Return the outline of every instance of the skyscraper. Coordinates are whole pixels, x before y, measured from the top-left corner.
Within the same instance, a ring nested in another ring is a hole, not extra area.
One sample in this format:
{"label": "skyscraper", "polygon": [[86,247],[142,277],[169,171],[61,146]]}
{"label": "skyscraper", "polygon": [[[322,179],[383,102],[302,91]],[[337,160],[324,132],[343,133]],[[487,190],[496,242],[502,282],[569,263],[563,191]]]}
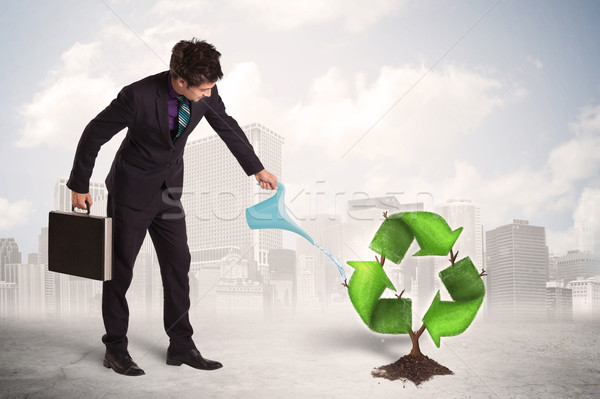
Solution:
{"label": "skyscraper", "polygon": [[315,274],[315,256],[303,254],[298,256],[298,274],[297,278],[298,282],[298,308],[310,307],[316,303],[317,303]]}
{"label": "skyscraper", "polygon": [[[283,243],[281,230],[250,230],[245,219],[245,209],[250,206],[271,196],[272,192],[260,189],[253,177],[246,176],[235,159],[218,135],[211,136],[187,143],[184,158],[186,165],[182,201],[185,210],[188,229],[188,242],[191,249],[225,247],[232,246],[247,248],[248,253],[242,253],[243,257],[255,261],[264,278],[268,281],[268,264],[267,255],[269,250],[281,248]],[[283,137],[259,124],[251,124],[242,128],[258,156],[267,170],[282,180],[282,151]]]}
{"label": "skyscraper", "polygon": [[12,283],[0,280],[0,319],[14,318],[17,314],[17,290],[16,283],[12,282]]}
{"label": "skyscraper", "polygon": [[[329,306],[334,296],[348,296],[341,284],[340,274],[335,264],[322,252],[303,237],[298,236],[296,243],[297,252],[300,258],[299,262],[300,270],[311,270],[314,283],[314,291],[318,301],[323,306]],[[356,259],[356,255],[352,253],[353,248],[352,240],[362,232],[351,231],[352,226],[339,220],[332,220],[331,216],[326,214],[319,214],[314,218],[301,221],[300,225],[316,243],[326,249],[346,268],[345,260]],[[306,273],[305,278],[310,277]],[[360,243],[365,247],[365,243]]]}
{"label": "skyscraper", "polygon": [[274,295],[272,299],[274,313],[281,315],[287,313],[295,313],[297,301],[297,281],[296,258],[296,254],[294,250],[286,249],[274,249],[269,251],[269,260],[270,282],[274,289]]}
{"label": "skyscraper", "polygon": [[554,281],[546,282],[546,297],[547,315],[549,320],[572,320],[572,289],[566,287],[563,282]]}
{"label": "skyscraper", "polygon": [[22,257],[17,244],[14,238],[0,238],[0,281],[7,281],[7,272],[6,267],[8,264],[21,263]]}
{"label": "skyscraper", "polygon": [[585,252],[600,254],[600,211],[597,205],[599,201],[598,189],[586,189],[583,190],[576,209],[574,213],[574,223],[573,234],[574,232],[575,249]]}
{"label": "skyscraper", "polygon": [[44,272],[45,280],[44,288],[45,302],[45,311],[46,315],[53,316],[56,314],[56,294],[55,273],[48,270],[48,227],[43,227],[39,236],[38,243],[38,260],[40,265],[43,265],[45,273]]}
{"label": "skyscraper", "polygon": [[578,250],[568,251],[567,255],[556,257],[557,280],[563,280],[565,284],[576,279],[592,277],[600,274],[600,255],[596,255],[589,252],[582,252]]}
{"label": "skyscraper", "polygon": [[545,299],[548,270],[548,250],[546,244],[545,227],[529,225],[528,221],[515,219],[510,224],[499,227],[486,233],[486,247],[488,291],[487,295],[488,299],[489,313],[492,318],[507,320],[522,319],[540,319],[546,317]]}
{"label": "skyscraper", "polygon": [[592,224],[589,220],[583,219],[576,219],[574,223],[573,233],[575,244],[575,249],[585,252],[593,252],[597,251],[594,238],[594,233]]}
{"label": "skyscraper", "polygon": [[45,273],[44,266],[35,264],[11,264],[15,269],[17,289],[17,311],[19,318],[39,318],[45,314]]}
{"label": "skyscraper", "polygon": [[580,320],[600,320],[600,276],[597,276],[584,279],[583,278],[572,281],[567,284],[567,288],[572,289],[573,319]]}

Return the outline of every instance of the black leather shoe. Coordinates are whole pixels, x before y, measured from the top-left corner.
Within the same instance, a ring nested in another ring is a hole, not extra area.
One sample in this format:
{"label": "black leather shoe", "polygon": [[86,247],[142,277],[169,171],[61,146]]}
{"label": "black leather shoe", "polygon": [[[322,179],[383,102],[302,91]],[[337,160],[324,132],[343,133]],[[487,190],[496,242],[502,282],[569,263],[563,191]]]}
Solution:
{"label": "black leather shoe", "polygon": [[194,368],[205,370],[213,370],[221,368],[223,366],[220,362],[207,359],[204,359],[200,353],[197,349],[192,349],[185,352],[175,352],[168,349],[166,361],[167,365],[179,366],[182,364],[186,364]]}
{"label": "black leather shoe", "polygon": [[115,354],[113,354],[106,352],[105,357],[103,363],[104,367],[113,369],[117,373],[129,376],[137,376],[144,375],[145,373],[132,359],[128,352],[122,352]]}

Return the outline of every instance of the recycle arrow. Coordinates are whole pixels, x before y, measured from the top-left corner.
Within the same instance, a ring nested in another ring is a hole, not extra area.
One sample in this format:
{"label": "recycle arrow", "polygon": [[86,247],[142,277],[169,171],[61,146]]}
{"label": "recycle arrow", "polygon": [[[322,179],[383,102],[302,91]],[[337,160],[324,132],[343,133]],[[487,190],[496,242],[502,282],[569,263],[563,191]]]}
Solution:
{"label": "recycle arrow", "polygon": [[439,349],[441,336],[455,336],[465,331],[474,319],[483,301],[485,290],[484,284],[479,273],[468,256],[443,270],[438,275],[451,297],[455,301],[440,301],[440,291],[437,292],[431,305],[423,318],[424,323],[435,344]]}
{"label": "recycle arrow", "polygon": [[347,263],[356,270],[352,275],[347,287],[351,301],[361,318],[370,329],[378,333],[391,334],[408,334],[412,327],[412,299],[380,298],[386,288],[397,291],[379,263],[374,261],[348,261]]}
{"label": "recycle arrow", "polygon": [[[380,298],[386,288],[396,291],[379,262],[371,261],[348,261],[349,265],[356,269],[348,284],[349,296],[360,317],[371,330],[379,333],[394,334],[410,333],[412,327],[412,301],[407,298]],[[454,301],[441,301],[439,290],[423,319],[424,324],[437,347],[440,347],[440,337],[457,335],[461,333],[470,325],[483,301],[485,290],[481,277],[468,256],[440,272],[439,277]],[[401,261],[415,238],[421,249],[414,256],[437,255],[442,256],[448,255],[461,232],[462,227],[452,231],[444,219],[435,213],[427,212],[405,212],[389,215],[376,233],[369,247],[382,256],[397,264]]]}
{"label": "recycle arrow", "polygon": [[416,211],[418,212],[403,212],[390,215],[386,218],[373,238],[369,248],[395,263],[399,264],[415,238],[421,249],[414,256],[438,255],[443,256],[448,254],[462,231],[462,227],[452,231],[445,220],[437,214],[430,212]]}

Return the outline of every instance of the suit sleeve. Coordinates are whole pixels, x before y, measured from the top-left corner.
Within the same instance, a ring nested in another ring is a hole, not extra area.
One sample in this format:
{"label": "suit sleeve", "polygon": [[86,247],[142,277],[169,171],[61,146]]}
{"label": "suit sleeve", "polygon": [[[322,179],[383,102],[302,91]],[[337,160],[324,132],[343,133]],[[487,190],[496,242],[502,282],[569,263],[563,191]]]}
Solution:
{"label": "suit sleeve", "polygon": [[205,115],[207,121],[213,129],[220,137],[224,141],[228,148],[235,157],[247,175],[249,176],[259,172],[264,169],[264,167],[255,152],[251,144],[235,119],[230,116],[226,113],[225,106],[218,92],[216,84],[212,91],[209,104],[209,108]]}
{"label": "suit sleeve", "polygon": [[89,181],[91,177],[96,158],[101,146],[107,142],[125,127],[129,126],[134,119],[135,113],[135,98],[130,88],[125,86],[120,92],[116,98],[87,125],[83,132],[78,144],[70,177],[66,185],[72,190],[79,193],[89,193]]}

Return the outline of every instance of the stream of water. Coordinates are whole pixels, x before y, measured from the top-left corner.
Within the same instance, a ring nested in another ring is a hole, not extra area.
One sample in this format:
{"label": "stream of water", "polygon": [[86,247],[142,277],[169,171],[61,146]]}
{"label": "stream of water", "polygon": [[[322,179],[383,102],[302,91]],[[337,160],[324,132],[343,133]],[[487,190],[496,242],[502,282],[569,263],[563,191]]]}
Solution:
{"label": "stream of water", "polygon": [[319,245],[315,243],[314,245],[318,248],[330,258],[332,262],[336,265],[340,274],[342,280],[346,280],[347,278],[344,270],[339,261],[327,250]]}

